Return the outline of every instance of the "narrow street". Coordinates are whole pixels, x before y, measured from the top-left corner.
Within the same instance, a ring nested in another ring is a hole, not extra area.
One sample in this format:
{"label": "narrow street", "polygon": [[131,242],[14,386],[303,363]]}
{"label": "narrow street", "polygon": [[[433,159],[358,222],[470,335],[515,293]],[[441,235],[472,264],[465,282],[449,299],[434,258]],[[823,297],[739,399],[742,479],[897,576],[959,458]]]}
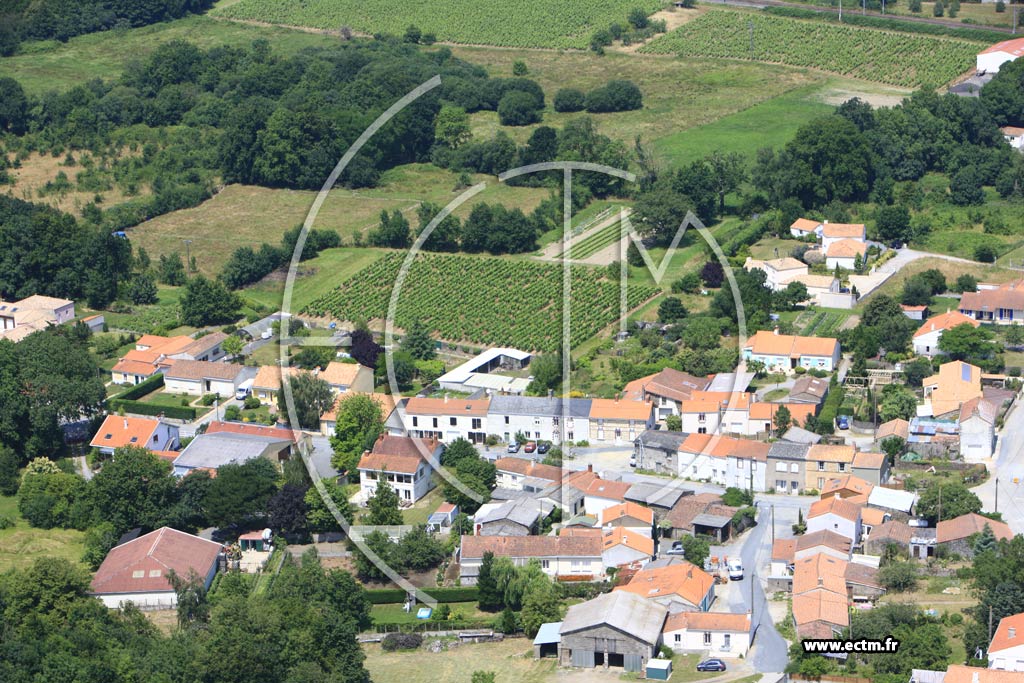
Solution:
{"label": "narrow street", "polygon": [[981,500],[984,510],[1002,512],[1003,519],[1015,533],[1024,533],[1024,506],[1019,500],[1024,490],[1024,422],[1024,416],[1018,416],[1019,404],[1015,403],[1006,417],[1004,427],[998,438],[995,459],[985,463],[991,475],[986,482],[972,489]]}

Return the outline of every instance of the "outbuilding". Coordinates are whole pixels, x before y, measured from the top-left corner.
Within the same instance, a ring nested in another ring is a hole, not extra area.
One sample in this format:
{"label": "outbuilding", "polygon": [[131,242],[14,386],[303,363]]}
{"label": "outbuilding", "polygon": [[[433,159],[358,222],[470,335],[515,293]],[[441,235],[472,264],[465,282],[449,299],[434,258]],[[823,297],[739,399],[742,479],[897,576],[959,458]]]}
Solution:
{"label": "outbuilding", "polygon": [[569,607],[560,632],[559,665],[587,668],[604,667],[621,667],[627,672],[644,672],[649,661],[657,653],[662,641],[662,631],[669,610],[657,603],[625,591],[615,591]]}
{"label": "outbuilding", "polygon": [[646,675],[647,679],[660,680],[669,680],[672,672],[672,661],[668,659],[655,658],[648,661]]}

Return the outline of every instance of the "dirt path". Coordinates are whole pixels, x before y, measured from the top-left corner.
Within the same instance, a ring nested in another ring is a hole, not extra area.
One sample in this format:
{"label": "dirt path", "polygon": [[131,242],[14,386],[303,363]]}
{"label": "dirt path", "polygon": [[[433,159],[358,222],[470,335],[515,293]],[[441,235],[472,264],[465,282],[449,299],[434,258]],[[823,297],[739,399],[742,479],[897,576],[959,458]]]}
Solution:
{"label": "dirt path", "polygon": [[[621,208],[619,212],[613,211],[605,218],[599,221],[578,235],[571,238],[569,243],[571,247],[580,244],[594,234],[614,223],[618,222],[623,214]],[[536,258],[543,261],[561,261],[560,256],[564,250],[562,241],[556,240],[546,246]],[[594,263],[593,259],[612,248],[618,249],[618,243],[614,243],[586,259],[572,259],[573,262],[588,263]],[[627,208],[625,212],[626,217],[631,214],[631,210]]]}

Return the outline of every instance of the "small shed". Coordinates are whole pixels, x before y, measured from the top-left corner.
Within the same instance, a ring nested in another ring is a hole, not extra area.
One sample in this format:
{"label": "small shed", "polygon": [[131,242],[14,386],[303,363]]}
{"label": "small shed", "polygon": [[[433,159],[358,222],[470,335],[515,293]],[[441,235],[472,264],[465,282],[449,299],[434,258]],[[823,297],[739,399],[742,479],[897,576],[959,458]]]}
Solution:
{"label": "small shed", "polygon": [[668,680],[672,672],[672,661],[669,659],[650,659],[647,664],[646,671],[646,678],[656,680]]}
{"label": "small shed", "polygon": [[539,659],[547,657],[558,657],[558,646],[561,640],[560,634],[562,622],[551,622],[542,624],[533,642],[535,658]]}

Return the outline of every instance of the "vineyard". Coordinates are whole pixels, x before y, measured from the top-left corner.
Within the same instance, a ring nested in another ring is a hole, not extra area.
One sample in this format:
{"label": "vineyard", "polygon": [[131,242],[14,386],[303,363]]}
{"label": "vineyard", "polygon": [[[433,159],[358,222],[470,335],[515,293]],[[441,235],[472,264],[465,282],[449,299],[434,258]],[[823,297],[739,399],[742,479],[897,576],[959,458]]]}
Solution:
{"label": "vineyard", "polygon": [[596,3],[585,0],[522,0],[500,3],[482,3],[477,0],[422,0],[412,3],[397,3],[392,0],[243,0],[214,12],[227,18],[333,30],[346,26],[356,31],[402,35],[409,25],[415,25],[424,33],[433,33],[439,41],[513,47],[586,48],[594,31],[616,22],[624,23],[629,11],[638,6],[652,13],[661,6],[659,0],[606,0]]}
{"label": "vineyard", "polygon": [[[559,349],[562,332],[562,265],[496,258],[420,254],[412,263],[399,298],[395,323],[400,328],[407,328],[418,318],[443,340],[483,345],[504,345],[532,351],[550,351]],[[375,262],[305,308],[302,314],[350,321],[384,319],[393,288],[405,254],[391,253]],[[571,305],[571,344],[575,347],[619,319],[619,289],[617,283],[604,279],[604,269],[573,265]],[[627,293],[628,306],[631,310],[653,297],[659,291],[651,287],[631,286]]]}
{"label": "vineyard", "polygon": [[571,255],[572,260],[585,260],[621,239],[622,222],[617,220],[572,244]]}
{"label": "vineyard", "polygon": [[[641,48],[641,52],[676,54],[680,56],[749,59],[817,69],[902,87],[937,86],[950,81],[973,66],[980,45],[966,40],[901,33],[725,10],[711,10],[674,31]],[[754,30],[751,50],[751,26]]]}
{"label": "vineyard", "polygon": [[842,313],[830,311],[804,311],[795,323],[801,328],[800,334],[807,336],[829,337],[835,335],[849,316]]}

